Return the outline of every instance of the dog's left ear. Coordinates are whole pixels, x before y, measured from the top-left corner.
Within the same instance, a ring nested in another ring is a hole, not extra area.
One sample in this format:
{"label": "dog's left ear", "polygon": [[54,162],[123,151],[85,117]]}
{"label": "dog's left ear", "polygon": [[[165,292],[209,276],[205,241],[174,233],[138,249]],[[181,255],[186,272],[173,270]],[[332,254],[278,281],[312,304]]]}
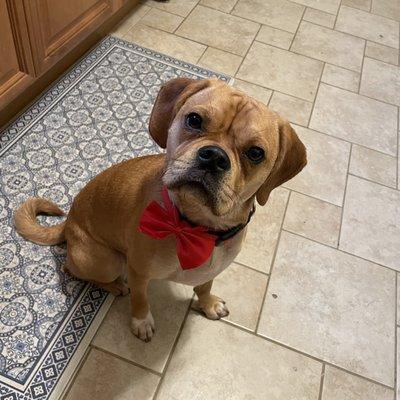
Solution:
{"label": "dog's left ear", "polygon": [[168,131],[173,120],[176,114],[187,99],[192,95],[209,86],[209,80],[198,80],[186,78],[175,78],[162,85],[157,97],[151,113],[149,124],[149,130],[150,134],[154,140],[160,147],[165,148],[167,143]]}
{"label": "dog's left ear", "polygon": [[257,201],[261,205],[265,205],[272,190],[297,175],[304,167],[307,163],[307,158],[306,149],[294,130],[286,120],[278,119],[279,139],[279,152],[272,170],[264,183],[259,189],[256,194]]}

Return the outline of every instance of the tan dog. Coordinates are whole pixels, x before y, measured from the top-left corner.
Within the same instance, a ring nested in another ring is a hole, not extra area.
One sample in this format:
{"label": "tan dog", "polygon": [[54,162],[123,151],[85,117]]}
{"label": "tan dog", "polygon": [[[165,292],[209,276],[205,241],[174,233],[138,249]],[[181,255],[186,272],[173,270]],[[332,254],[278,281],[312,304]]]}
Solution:
{"label": "tan dog", "polygon": [[36,243],[49,245],[67,241],[67,256],[65,268],[76,277],[92,282],[116,295],[129,293],[121,277],[127,272],[132,304],[132,331],[142,340],[149,341],[154,334],[154,324],[147,298],[147,289],[150,279],[165,279],[192,285],[198,297],[198,306],[208,318],[217,319],[228,315],[224,301],[210,293],[213,278],[228,266],[239,252],[245,233],[245,228],[216,248],[208,261],[196,269],[182,270],[177,260],[174,237],[156,240],[138,231],[139,220],[146,206],[154,199],[162,204],[161,191],[164,185],[168,188],[170,196],[179,211],[193,223],[221,231],[246,223],[254,206],[255,198],[261,206],[266,203],[272,190],[297,174],[306,164],[306,150],[290,125],[262,104],[243,93],[217,80],[194,80],[179,77],[162,86],[151,114],[149,129],[152,137],[167,153],[131,159],[111,167],[91,180],[75,199],[65,222],[51,227],[40,226],[35,219],[38,213],[62,215],[62,211],[48,200],[37,198],[28,199],[15,214],[15,226],[22,236]]}

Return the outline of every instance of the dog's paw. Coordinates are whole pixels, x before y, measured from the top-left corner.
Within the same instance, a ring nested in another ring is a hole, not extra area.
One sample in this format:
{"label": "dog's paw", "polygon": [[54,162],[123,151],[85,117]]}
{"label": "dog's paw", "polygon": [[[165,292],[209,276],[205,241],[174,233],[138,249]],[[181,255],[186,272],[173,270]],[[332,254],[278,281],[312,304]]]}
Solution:
{"label": "dog's paw", "polygon": [[152,315],[150,311],[149,311],[145,319],[138,319],[134,317],[132,317],[131,325],[131,329],[134,335],[138,337],[140,339],[146,342],[150,341],[154,334],[154,320]]}
{"label": "dog's paw", "polygon": [[206,299],[202,299],[202,301],[198,301],[194,303],[194,308],[203,312],[208,319],[217,320],[221,318],[225,317],[229,315],[229,311],[225,304],[225,301],[218,297],[213,295],[209,295]]}

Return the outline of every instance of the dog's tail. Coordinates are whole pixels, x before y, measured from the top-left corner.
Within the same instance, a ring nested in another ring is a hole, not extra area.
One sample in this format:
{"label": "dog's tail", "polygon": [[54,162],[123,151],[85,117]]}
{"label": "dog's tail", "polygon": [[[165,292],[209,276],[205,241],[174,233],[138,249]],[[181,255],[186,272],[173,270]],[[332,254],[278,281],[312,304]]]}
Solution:
{"label": "dog's tail", "polygon": [[59,216],[64,215],[64,212],[55,204],[48,200],[41,198],[30,198],[20,206],[16,212],[14,221],[17,232],[24,238],[41,245],[53,245],[65,241],[65,235],[64,231],[65,227],[65,222],[62,222],[56,225],[50,226],[42,226],[37,222],[36,218],[38,214],[43,214]]}

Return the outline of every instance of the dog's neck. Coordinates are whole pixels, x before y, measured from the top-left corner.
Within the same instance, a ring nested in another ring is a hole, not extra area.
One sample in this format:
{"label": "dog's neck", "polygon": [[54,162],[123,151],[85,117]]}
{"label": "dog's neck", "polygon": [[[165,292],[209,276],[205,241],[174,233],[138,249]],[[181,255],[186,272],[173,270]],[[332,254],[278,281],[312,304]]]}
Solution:
{"label": "dog's neck", "polygon": [[173,192],[169,191],[169,196],[177,208],[181,215],[182,215],[193,224],[194,224],[206,227],[211,231],[224,231],[242,225],[247,225],[249,218],[253,213],[255,208],[254,203],[255,198],[253,197],[248,200],[240,206],[236,206],[232,211],[220,216],[214,214],[211,209],[205,206],[193,207],[186,207],[182,205],[178,197]]}

